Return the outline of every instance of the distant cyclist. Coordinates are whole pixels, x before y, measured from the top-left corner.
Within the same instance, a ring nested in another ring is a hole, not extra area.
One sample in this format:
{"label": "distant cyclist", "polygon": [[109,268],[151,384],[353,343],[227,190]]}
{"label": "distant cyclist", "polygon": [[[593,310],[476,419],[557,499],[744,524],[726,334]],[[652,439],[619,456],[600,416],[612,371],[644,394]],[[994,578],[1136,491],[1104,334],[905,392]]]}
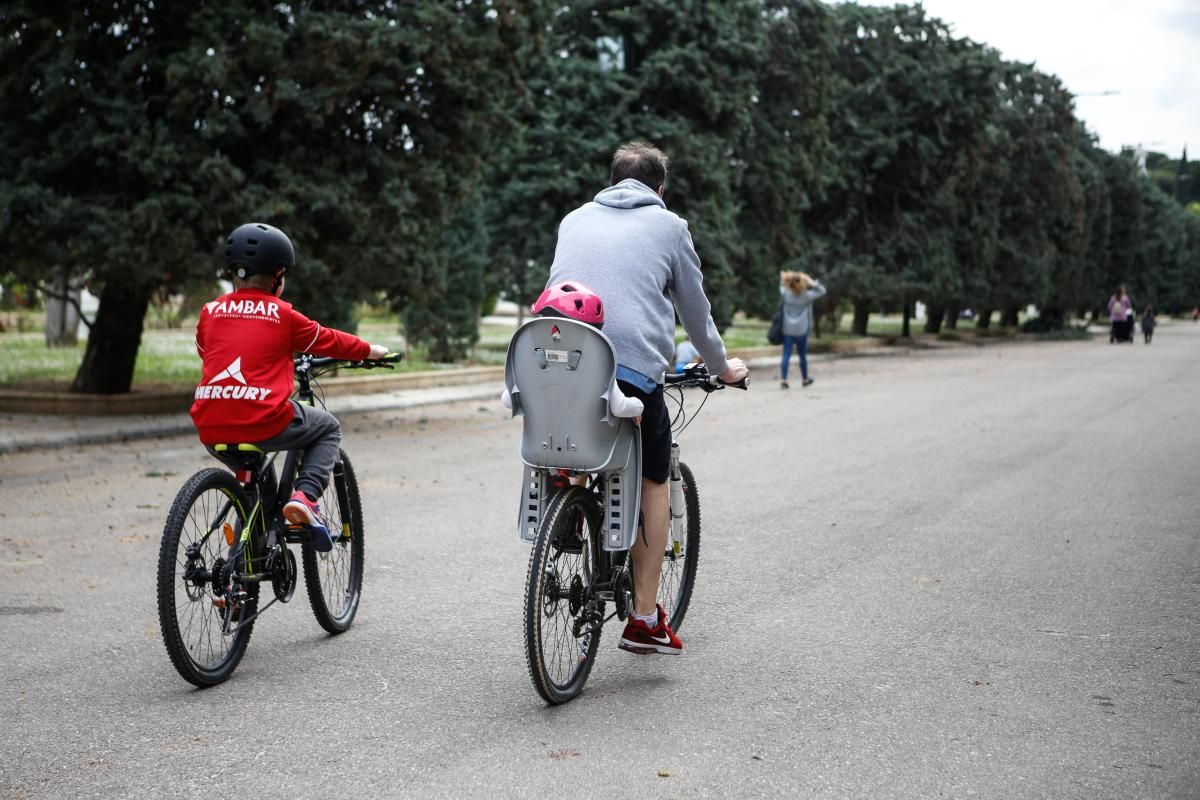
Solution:
{"label": "distant cyclist", "polygon": [[656,604],[659,577],[669,529],[668,477],[672,436],[662,383],[664,371],[674,366],[676,313],[711,373],[733,383],[748,375],[742,359],[728,359],[704,290],[700,263],[685,220],[667,209],[663,199],[668,159],[662,151],[639,141],[621,146],[613,155],[609,186],[563,219],[547,287],[569,281],[583,281],[605,300],[604,332],[613,342],[618,360],[617,379],[623,393],[641,400],[644,406],[641,424],[643,471],[641,506],[646,526],[632,549],[635,605],[618,646],[632,652],[680,653],[683,644],[671,629],[662,607]]}

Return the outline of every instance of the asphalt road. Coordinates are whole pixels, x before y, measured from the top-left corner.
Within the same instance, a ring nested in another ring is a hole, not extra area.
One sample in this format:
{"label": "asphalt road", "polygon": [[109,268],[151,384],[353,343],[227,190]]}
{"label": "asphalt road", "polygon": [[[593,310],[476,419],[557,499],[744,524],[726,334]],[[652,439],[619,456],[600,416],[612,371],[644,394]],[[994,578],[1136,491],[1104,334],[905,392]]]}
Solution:
{"label": "asphalt road", "polygon": [[716,394],[681,441],[702,493],[703,558],[680,657],[639,657],[618,651],[609,628],[585,694],[565,707],[544,707],[529,683],[522,650],[522,594],[528,551],[515,534],[518,425],[495,403],[471,403],[349,417],[345,442],[359,473],[366,508],[368,568],[362,608],[350,633],[328,638],[314,622],[303,594],[263,615],[239,670],[220,688],[196,691],[175,675],[160,641],[154,595],[156,554],[163,518],[179,484],[209,460],[188,437],[0,456],[0,797],[794,797],[1194,798],[1200,795],[1200,494],[1200,325],[1163,324],[1153,345],[1110,346],[1105,341],[1003,345],[820,364],[813,387],[782,392],[767,371],[756,374],[752,392]]}

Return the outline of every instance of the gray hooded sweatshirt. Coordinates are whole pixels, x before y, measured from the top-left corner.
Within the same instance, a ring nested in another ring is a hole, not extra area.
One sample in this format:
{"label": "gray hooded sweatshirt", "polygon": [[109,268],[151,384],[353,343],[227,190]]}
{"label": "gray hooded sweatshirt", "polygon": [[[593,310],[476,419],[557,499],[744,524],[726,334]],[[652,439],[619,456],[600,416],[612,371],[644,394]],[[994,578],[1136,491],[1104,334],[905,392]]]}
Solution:
{"label": "gray hooded sweatshirt", "polygon": [[604,305],[603,331],[613,342],[619,363],[661,384],[664,371],[672,364],[675,350],[675,312],[712,374],[721,374],[727,367],[725,348],[711,315],[711,307],[703,288],[703,277],[686,221],[667,209],[659,194],[637,180],[627,179],[598,193],[594,199],[567,215],[560,224],[557,246],[547,285],[579,280],[597,292]]}
{"label": "gray hooded sweatshirt", "polygon": [[783,285],[780,289],[784,311],[782,333],[787,336],[806,336],[809,332],[811,324],[811,307],[814,301],[825,295],[827,290],[819,281],[814,281],[811,288],[801,293],[795,293]]}

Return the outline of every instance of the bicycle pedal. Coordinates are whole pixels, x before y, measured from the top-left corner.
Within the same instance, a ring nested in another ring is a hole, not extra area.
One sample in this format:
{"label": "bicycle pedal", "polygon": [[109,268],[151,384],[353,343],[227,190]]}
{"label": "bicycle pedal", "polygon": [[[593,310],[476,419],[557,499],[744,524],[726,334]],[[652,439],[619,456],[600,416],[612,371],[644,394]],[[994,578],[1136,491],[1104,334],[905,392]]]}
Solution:
{"label": "bicycle pedal", "polygon": [[310,528],[306,525],[296,524],[290,524],[285,527],[284,534],[284,541],[291,543],[298,543],[302,544],[310,542],[311,538]]}

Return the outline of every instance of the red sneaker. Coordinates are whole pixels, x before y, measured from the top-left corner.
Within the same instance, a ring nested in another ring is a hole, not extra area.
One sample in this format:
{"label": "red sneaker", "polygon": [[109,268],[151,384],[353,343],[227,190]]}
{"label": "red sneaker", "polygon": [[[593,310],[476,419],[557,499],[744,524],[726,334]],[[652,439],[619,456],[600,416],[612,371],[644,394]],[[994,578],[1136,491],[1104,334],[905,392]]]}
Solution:
{"label": "red sneaker", "polygon": [[620,649],[639,654],[680,654],[683,644],[669,627],[667,618],[662,606],[658,604],[658,624],[652,628],[645,623],[630,616],[618,644]]}
{"label": "red sneaker", "polygon": [[300,491],[296,491],[282,510],[282,514],[287,521],[294,525],[307,526],[311,533],[311,539],[310,543],[313,549],[319,552],[329,552],[333,547],[333,540],[321,517],[317,503],[311,501]]}

